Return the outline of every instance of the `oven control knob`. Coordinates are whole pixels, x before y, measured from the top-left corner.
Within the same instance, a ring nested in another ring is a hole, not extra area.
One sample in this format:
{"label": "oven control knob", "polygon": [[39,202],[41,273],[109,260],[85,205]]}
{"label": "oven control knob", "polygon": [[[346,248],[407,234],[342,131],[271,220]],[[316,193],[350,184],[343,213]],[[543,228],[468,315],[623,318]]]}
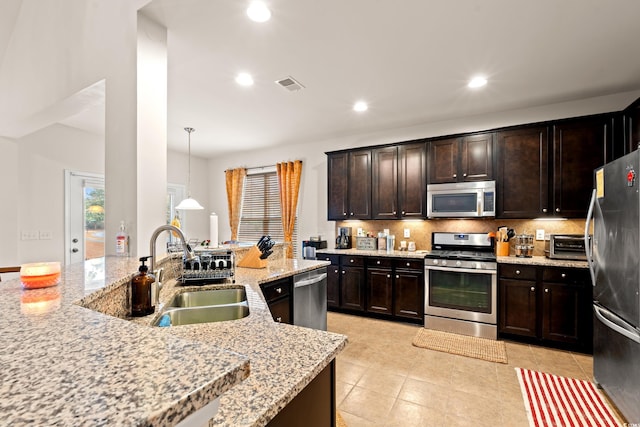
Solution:
{"label": "oven control knob", "polygon": [[433,264],[437,265],[438,263],[438,259],[433,259]]}
{"label": "oven control knob", "polygon": [[446,260],[442,260],[441,265],[446,266],[447,265],[447,261]]}
{"label": "oven control knob", "polygon": [[456,261],[456,266],[459,267],[462,265],[461,261]]}

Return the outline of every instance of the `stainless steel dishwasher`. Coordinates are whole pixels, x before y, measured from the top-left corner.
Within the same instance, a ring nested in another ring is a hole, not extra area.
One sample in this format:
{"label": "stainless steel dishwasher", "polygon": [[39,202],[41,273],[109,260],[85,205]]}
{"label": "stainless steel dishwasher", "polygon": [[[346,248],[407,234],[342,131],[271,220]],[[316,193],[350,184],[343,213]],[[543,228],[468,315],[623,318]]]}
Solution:
{"label": "stainless steel dishwasher", "polygon": [[327,330],[327,273],[326,267],[303,273],[294,276],[293,301],[293,324],[320,330]]}

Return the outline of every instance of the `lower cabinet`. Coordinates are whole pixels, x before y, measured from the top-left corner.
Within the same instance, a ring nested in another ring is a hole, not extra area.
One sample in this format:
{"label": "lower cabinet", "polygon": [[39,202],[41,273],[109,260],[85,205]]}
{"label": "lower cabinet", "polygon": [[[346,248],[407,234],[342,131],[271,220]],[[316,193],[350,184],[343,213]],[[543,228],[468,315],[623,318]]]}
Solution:
{"label": "lower cabinet", "polygon": [[328,266],[327,293],[327,305],[329,309],[392,319],[419,323],[423,323],[424,305],[424,262],[422,258],[414,259],[368,256],[358,256],[327,254],[318,253],[318,259],[330,261],[332,265]]}
{"label": "lower cabinet", "polygon": [[293,319],[293,315],[292,311],[293,307],[292,302],[292,286],[291,277],[270,282],[260,285],[265,299],[273,317],[276,322],[292,324]]}
{"label": "lower cabinet", "polygon": [[549,267],[508,264],[499,264],[499,332],[502,336],[521,337],[542,343],[590,353],[592,349],[593,328],[592,324],[591,293],[590,277],[587,269],[556,267]]}

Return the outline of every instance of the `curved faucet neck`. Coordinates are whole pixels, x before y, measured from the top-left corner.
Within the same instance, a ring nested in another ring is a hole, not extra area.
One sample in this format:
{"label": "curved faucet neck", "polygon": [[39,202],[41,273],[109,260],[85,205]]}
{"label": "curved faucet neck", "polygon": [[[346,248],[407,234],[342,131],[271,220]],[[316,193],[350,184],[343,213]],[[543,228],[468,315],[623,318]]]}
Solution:
{"label": "curved faucet neck", "polygon": [[155,270],[156,256],[156,242],[159,235],[164,231],[168,231],[176,233],[179,237],[182,242],[184,254],[186,259],[190,260],[196,257],[195,256],[190,246],[189,246],[183,233],[180,229],[174,226],[166,224],[157,228],[152,234],[150,240],[150,251],[151,257],[150,264],[149,268],[152,274]]}

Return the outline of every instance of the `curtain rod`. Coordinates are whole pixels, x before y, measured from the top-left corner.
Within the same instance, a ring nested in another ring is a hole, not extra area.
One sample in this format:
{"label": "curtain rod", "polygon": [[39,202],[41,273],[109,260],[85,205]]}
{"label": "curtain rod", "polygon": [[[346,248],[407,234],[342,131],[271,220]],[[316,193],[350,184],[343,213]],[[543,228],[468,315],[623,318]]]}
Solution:
{"label": "curtain rod", "polygon": [[[249,167],[246,168],[247,172],[251,171],[254,172],[261,170],[268,169],[274,169],[275,171],[276,165],[277,164],[274,164],[270,165],[265,165],[261,166]],[[294,160],[296,161],[300,161],[302,164],[302,160]],[[278,162],[281,163],[285,163],[283,162]],[[228,169],[224,171],[226,172]],[[295,161],[290,161],[293,162]]]}

